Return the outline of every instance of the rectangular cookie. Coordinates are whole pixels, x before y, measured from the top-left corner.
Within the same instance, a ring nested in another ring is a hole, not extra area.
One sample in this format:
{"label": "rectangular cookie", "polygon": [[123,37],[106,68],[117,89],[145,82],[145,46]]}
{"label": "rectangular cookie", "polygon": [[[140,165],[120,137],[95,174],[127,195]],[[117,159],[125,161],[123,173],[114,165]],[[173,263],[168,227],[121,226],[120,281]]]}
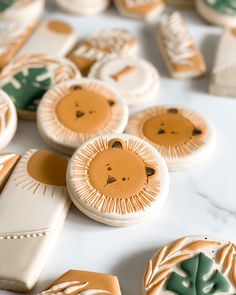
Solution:
{"label": "rectangular cookie", "polygon": [[210,83],[210,87],[209,89],[211,94],[236,97],[236,84],[235,80],[236,74],[236,28],[230,28],[225,30],[220,39],[218,47],[214,66],[212,71]]}
{"label": "rectangular cookie", "polygon": [[50,285],[46,290],[42,291],[39,295],[53,294],[68,295],[99,295],[121,295],[119,284],[117,277],[111,275],[92,272],[83,271],[75,270],[70,270],[64,274]]}
{"label": "rectangular cookie", "polygon": [[28,41],[22,48],[18,53],[17,56],[37,54],[44,54],[64,56],[72,49],[75,44],[77,36],[75,30],[67,23],[63,21],[59,20],[48,20],[42,22],[34,33]]}
{"label": "rectangular cookie", "polygon": [[1,25],[0,28],[0,69],[2,69],[16,54],[31,35],[35,29],[38,23],[34,22],[14,22],[16,23]]}
{"label": "rectangular cookie", "polygon": [[19,292],[23,292],[31,290],[37,281],[41,271],[45,264],[49,255],[62,228],[71,203],[68,197],[65,183],[67,160],[57,155],[50,152],[39,150],[29,150],[21,157],[3,190],[0,197],[0,289],[5,289]]}
{"label": "rectangular cookie", "polygon": [[0,153],[0,193],[1,193],[14,168],[16,164],[20,158],[20,156],[19,154],[9,153]]}
{"label": "rectangular cookie", "polygon": [[157,38],[159,45],[161,53],[165,61],[170,74],[174,78],[184,79],[191,78],[195,78],[203,75],[206,71],[206,66],[202,56],[194,41],[190,32],[185,22],[180,13],[174,12],[173,14],[164,16],[159,25],[157,31]]}

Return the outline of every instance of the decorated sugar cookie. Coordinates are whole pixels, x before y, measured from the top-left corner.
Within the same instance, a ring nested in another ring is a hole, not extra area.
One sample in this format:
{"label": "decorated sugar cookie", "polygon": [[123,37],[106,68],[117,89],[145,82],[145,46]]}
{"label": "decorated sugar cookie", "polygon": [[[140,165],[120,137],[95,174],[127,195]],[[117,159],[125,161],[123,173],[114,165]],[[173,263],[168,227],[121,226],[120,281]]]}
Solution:
{"label": "decorated sugar cookie", "polygon": [[45,2],[45,0],[0,0],[0,20],[3,21],[26,21],[35,20],[39,19],[42,14],[44,10]]}
{"label": "decorated sugar cookie", "polygon": [[162,106],[145,109],[130,118],[126,131],[126,132],[140,137],[152,144],[160,153],[165,159],[169,169],[173,171],[178,170],[185,169],[200,163],[208,157],[212,151],[215,141],[215,133],[213,128],[210,123],[197,113],[189,109],[167,106]]}
{"label": "decorated sugar cookie", "polygon": [[174,78],[180,78],[184,79],[189,78],[195,78],[203,75],[206,71],[206,66],[200,51],[197,47],[185,22],[180,13],[176,12],[170,15],[165,15],[162,20],[158,26],[157,33],[157,38],[162,55],[165,61],[171,76]]}
{"label": "decorated sugar cookie", "polygon": [[19,154],[9,153],[0,153],[0,192],[1,194],[2,190],[11,174],[14,169],[15,166],[20,157],[20,155]]}
{"label": "decorated sugar cookie", "polygon": [[10,142],[12,139],[16,131],[17,125],[17,116],[15,107],[10,98],[4,91],[0,90],[0,150],[7,146]]}
{"label": "decorated sugar cookie", "polygon": [[197,0],[196,2],[196,6],[197,10],[202,17],[207,21],[213,24],[225,27],[232,27],[236,26],[236,5],[235,0],[213,0],[215,1],[209,0]]}
{"label": "decorated sugar cookie", "polygon": [[68,54],[68,53],[74,46],[76,41],[77,35],[74,29],[71,25],[64,21],[55,19],[51,19],[53,20],[42,21],[38,26],[34,33],[25,45],[21,49],[16,56],[20,57],[24,55],[43,54],[48,54],[54,56],[64,56]]}
{"label": "decorated sugar cookie", "polygon": [[63,81],[80,77],[80,74],[74,65],[69,60],[62,58],[54,57],[46,55],[33,55],[31,56],[26,56],[16,59],[7,65],[1,73],[0,76],[0,87],[9,95],[16,106],[19,116],[24,119],[34,119],[36,114],[36,110],[40,100],[45,93],[53,86]]}
{"label": "decorated sugar cookie", "polygon": [[236,71],[236,28],[230,28],[225,30],[221,37],[218,45],[216,57],[214,66],[212,71],[210,83],[210,93],[217,95],[229,96],[236,97],[236,87],[235,83]]}
{"label": "decorated sugar cookie", "polygon": [[128,226],[139,222],[152,213],[161,208],[167,197],[169,186],[169,178],[166,165],[158,152],[148,143],[136,137],[122,134],[114,134],[97,137],[87,142],[78,149],[76,151],[70,161],[67,172],[67,187],[71,198],[75,205],[87,216],[99,222],[114,226]]}
{"label": "decorated sugar cookie", "polygon": [[194,8],[195,6],[195,1],[193,0],[167,0],[167,4],[173,6],[181,8]]}
{"label": "decorated sugar cookie", "polygon": [[92,272],[83,271],[75,270],[70,270],[63,275],[55,281],[45,290],[37,295],[49,295],[47,294],[56,295],[70,295],[74,294],[79,295],[121,295],[119,284],[117,277],[111,275]]}
{"label": "decorated sugar cookie", "polygon": [[126,104],[117,92],[103,83],[99,81],[91,79],[81,79],[60,84],[48,91],[42,100],[39,107],[37,119],[39,132],[44,140],[50,145],[58,150],[68,154],[72,154],[76,148],[82,144],[87,140],[98,135],[113,133],[120,133],[124,131],[128,120],[128,109]]}
{"label": "decorated sugar cookie", "polygon": [[36,27],[36,22],[17,22],[10,24],[1,25],[0,28],[0,41],[1,39],[0,46],[0,69],[1,69],[8,63],[27,40],[33,32]]}
{"label": "decorated sugar cookie", "polygon": [[165,5],[163,0],[115,0],[115,5],[116,3],[117,8],[121,14],[121,15],[129,17],[147,20],[152,20],[156,18],[164,9]]}
{"label": "decorated sugar cookie", "polygon": [[56,0],[58,4],[62,9],[66,11],[74,14],[85,15],[91,15],[100,13],[106,10],[108,7],[111,1],[109,0],[85,0],[87,1],[81,0],[75,0],[71,1],[65,0]]}
{"label": "decorated sugar cookie", "polygon": [[159,250],[149,262],[144,276],[143,287],[143,294],[146,295],[192,295],[204,295],[209,294],[214,295],[218,294],[225,295],[235,294],[236,290],[236,248],[235,244],[228,241],[223,241],[205,236],[193,236],[189,237],[185,237],[163,246]]}
{"label": "decorated sugar cookie", "polygon": [[82,73],[86,75],[91,67],[96,61],[100,60],[105,57],[113,54],[121,56],[127,56],[134,52],[138,44],[137,40],[129,31],[122,29],[116,28],[118,29],[109,29],[103,30],[92,35],[88,39],[83,41],[79,43],[77,47],[69,56],[69,57],[77,66]]}
{"label": "decorated sugar cookie", "polygon": [[[70,206],[70,201],[67,194],[66,183],[66,176],[67,160],[62,157],[47,151],[39,150],[28,150],[20,159],[5,186],[0,197],[0,289],[4,289],[21,292],[29,291],[35,284],[41,271],[45,264],[55,242],[60,232]],[[4,174],[0,173],[1,181],[5,178]],[[15,158],[11,158],[7,161],[11,161]],[[2,161],[2,165],[7,162]],[[10,166],[6,169],[12,169]]]}
{"label": "decorated sugar cookie", "polygon": [[157,91],[159,84],[159,74],[153,65],[146,61],[141,59],[128,57],[124,58],[120,57],[110,57],[102,59],[100,62],[99,60],[90,70],[89,77],[98,79],[107,83],[119,91],[124,99],[125,99],[128,105],[133,106],[131,105],[145,104],[154,97]]}

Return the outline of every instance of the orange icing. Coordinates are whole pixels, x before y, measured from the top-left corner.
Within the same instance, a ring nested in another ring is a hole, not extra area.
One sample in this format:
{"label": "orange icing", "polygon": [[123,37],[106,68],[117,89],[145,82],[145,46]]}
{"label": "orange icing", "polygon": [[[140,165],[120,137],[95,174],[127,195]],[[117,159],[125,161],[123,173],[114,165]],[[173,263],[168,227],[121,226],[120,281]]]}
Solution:
{"label": "orange icing", "polygon": [[93,187],[106,196],[109,196],[115,198],[124,199],[137,194],[141,191],[147,182],[147,178],[145,169],[145,165],[142,159],[140,158],[134,153],[130,151],[117,148],[113,149],[106,150],[99,154],[91,161],[88,172],[90,181]]}
{"label": "orange icing", "polygon": [[33,155],[29,160],[27,165],[27,169],[30,176],[36,180],[42,183],[50,185],[59,186],[66,186],[66,173],[67,165],[68,161],[62,157],[47,151],[38,151],[33,154]]}
{"label": "orange icing", "polygon": [[98,131],[102,128],[108,123],[111,118],[111,110],[112,106],[110,105],[108,100],[102,95],[96,92],[86,89],[79,89],[73,91],[61,99],[58,103],[56,107],[56,112],[58,120],[68,129],[78,133],[92,133]]}
{"label": "orange icing", "polygon": [[184,144],[188,139],[192,137],[192,132],[193,134],[194,127],[191,121],[179,114],[171,113],[166,113],[164,114],[160,114],[152,117],[145,121],[143,125],[143,134],[151,141],[159,145],[170,146],[174,146]]}
{"label": "orange icing", "polygon": [[73,31],[72,27],[68,24],[62,21],[55,20],[51,20],[53,21],[48,22],[48,28],[52,31],[56,33],[65,34],[65,35],[69,35],[73,33]]}

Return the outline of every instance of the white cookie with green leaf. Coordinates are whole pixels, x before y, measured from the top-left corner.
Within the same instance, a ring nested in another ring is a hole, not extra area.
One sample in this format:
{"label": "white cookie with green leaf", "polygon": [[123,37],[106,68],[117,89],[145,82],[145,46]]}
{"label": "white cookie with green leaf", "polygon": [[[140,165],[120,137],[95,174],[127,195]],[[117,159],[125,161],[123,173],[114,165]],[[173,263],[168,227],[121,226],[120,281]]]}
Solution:
{"label": "white cookie with green leaf", "polygon": [[236,294],[236,245],[228,241],[224,241],[204,236],[192,236],[190,237],[184,237],[161,247],[151,260],[149,260],[148,265],[145,272],[143,284],[143,294],[148,295],[224,295],[231,295]]}

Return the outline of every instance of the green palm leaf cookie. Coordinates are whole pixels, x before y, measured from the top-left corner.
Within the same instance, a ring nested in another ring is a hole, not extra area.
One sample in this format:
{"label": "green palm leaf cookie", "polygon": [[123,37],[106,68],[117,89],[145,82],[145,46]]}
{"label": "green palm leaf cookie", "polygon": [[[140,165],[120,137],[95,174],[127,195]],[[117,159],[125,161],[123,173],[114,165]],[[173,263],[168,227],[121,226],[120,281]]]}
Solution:
{"label": "green palm leaf cookie", "polygon": [[235,16],[236,14],[236,1],[234,0],[204,0],[207,5],[215,10],[220,13],[226,14],[231,16]]}
{"label": "green palm leaf cookie", "polygon": [[39,101],[52,84],[52,80],[49,73],[47,69],[43,67],[39,67],[37,68],[31,68],[20,72],[15,75],[11,80],[11,81],[6,84],[2,87],[5,92],[11,97],[15,104],[17,109],[21,110],[32,111],[36,111]]}

